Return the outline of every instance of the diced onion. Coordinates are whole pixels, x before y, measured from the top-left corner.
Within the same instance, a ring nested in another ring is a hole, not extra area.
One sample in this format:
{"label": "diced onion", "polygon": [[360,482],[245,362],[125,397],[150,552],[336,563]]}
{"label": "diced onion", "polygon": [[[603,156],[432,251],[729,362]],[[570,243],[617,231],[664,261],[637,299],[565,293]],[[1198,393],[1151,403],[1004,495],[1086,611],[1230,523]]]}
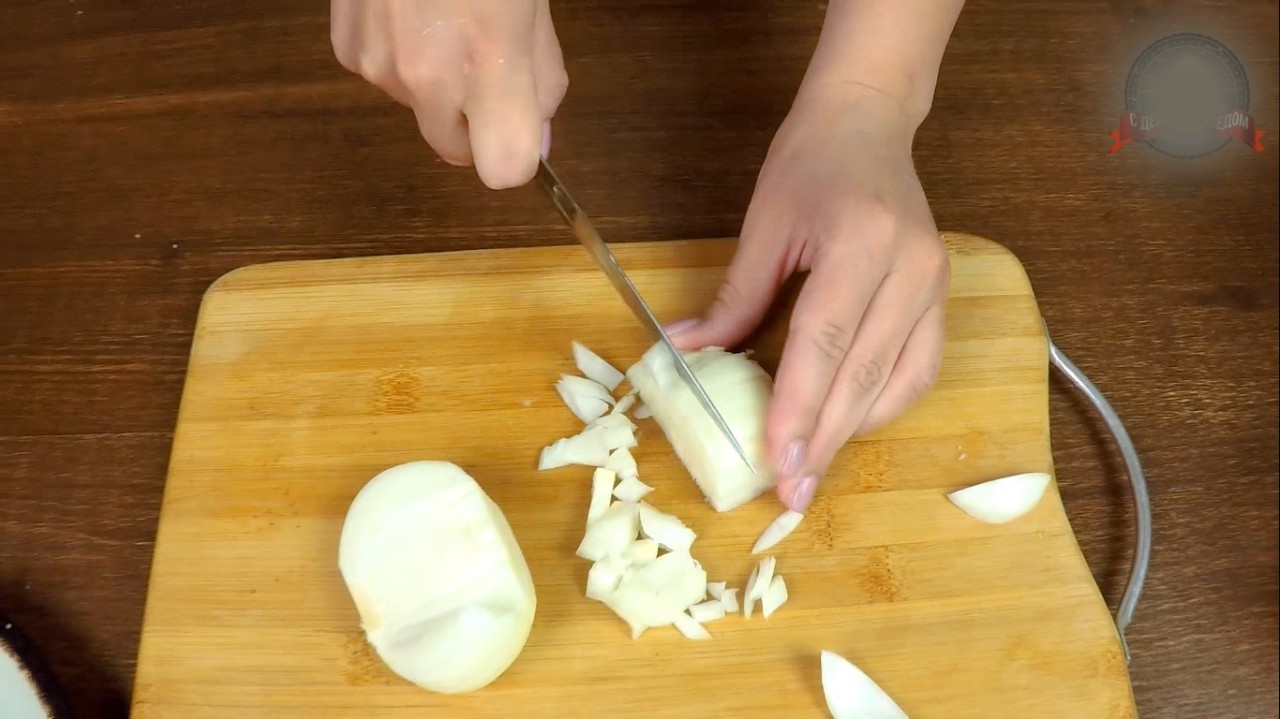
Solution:
{"label": "diced onion", "polygon": [[721,581],[718,582],[708,582],[707,589],[708,595],[716,599],[720,599],[728,583]]}
{"label": "diced onion", "polygon": [[697,604],[689,608],[689,613],[693,619],[702,624],[720,619],[725,616],[726,611],[721,601],[716,599]]}
{"label": "diced onion", "polygon": [[556,384],[556,389],[564,403],[577,418],[584,423],[588,423],[600,417],[614,404],[614,400],[608,389],[593,380],[572,375],[562,375]]}
{"label": "diced onion", "polygon": [[769,586],[760,597],[762,616],[767,619],[780,607],[785,604],[789,597],[786,585],[781,575],[774,574]]}
{"label": "diced onion", "polygon": [[679,518],[656,509],[647,503],[641,501],[638,505],[640,526],[643,534],[665,548],[672,551],[688,551],[696,538],[696,534],[682,522]]}
{"label": "diced onion", "polygon": [[740,608],[737,596],[739,591],[739,588],[726,588],[722,594],[720,600],[725,609],[726,613],[733,613],[739,611]]}
{"label": "diced onion", "polygon": [[711,635],[700,623],[688,614],[681,612],[675,619],[673,624],[681,634],[690,639],[709,639]]}
{"label": "diced onion", "polygon": [[572,341],[572,349],[575,363],[584,376],[601,385],[612,392],[624,378],[624,374],[578,341]]}
{"label": "diced onion", "polygon": [[614,489],[615,475],[609,469],[597,468],[593,474],[591,495],[587,518],[588,523],[598,519],[609,508],[611,497]]}
{"label": "diced onion", "polygon": [[614,495],[620,500],[632,502],[638,502],[644,497],[654,490],[653,488],[643,483],[636,476],[630,476],[623,479],[613,490]]}
{"label": "diced onion", "polygon": [[576,553],[581,558],[595,562],[609,556],[621,555],[636,538],[639,530],[637,507],[635,503],[616,502],[599,517],[589,523]]}

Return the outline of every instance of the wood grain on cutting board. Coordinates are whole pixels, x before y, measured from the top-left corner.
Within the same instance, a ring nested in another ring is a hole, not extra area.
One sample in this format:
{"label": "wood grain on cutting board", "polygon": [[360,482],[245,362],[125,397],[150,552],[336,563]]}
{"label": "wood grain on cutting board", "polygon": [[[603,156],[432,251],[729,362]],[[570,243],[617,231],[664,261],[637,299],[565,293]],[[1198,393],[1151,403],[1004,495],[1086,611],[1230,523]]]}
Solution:
{"label": "wood grain on cutting board", "polygon": [[[914,719],[1019,717],[1107,719],[1136,716],[1118,637],[1052,485],[1035,511],[1007,526],[979,524],[945,500],[947,490],[1020,471],[1053,471],[1048,420],[1047,347],[1032,289],[1018,260],[994,242],[948,233],[953,275],[944,363],[935,389],[895,423],[844,448],[800,529],[772,551],[792,597],[772,618],[732,616],[708,625],[712,640],[688,641],[671,628],[651,630],[633,642],[623,621],[582,594],[589,564],[573,554],[583,530],[592,470],[583,466],[536,472],[540,448],[581,428],[551,387],[560,373],[575,372],[569,343],[576,338],[624,370],[650,343],[615,291],[578,246],[269,264],[234,271],[210,288],[200,314],[176,431],[147,600],[134,695],[135,717],[533,717],[825,717],[817,653],[833,649],[865,669]],[[366,645],[335,562],[346,507],[365,482],[390,465],[417,459],[452,460],[472,474],[503,509],[525,552],[538,592],[538,612],[528,645],[508,672],[481,692],[453,697],[426,693],[393,676]],[[637,459],[653,505],[682,517],[700,536],[692,549],[712,579],[743,587],[753,565],[750,548],[761,529],[783,509],[771,493],[729,514],[708,508],[651,420],[642,420]],[[731,241],[622,243],[614,251],[663,322],[697,314],[714,294],[734,246]],[[767,369],[775,369],[786,317],[779,313],[750,343]]]}

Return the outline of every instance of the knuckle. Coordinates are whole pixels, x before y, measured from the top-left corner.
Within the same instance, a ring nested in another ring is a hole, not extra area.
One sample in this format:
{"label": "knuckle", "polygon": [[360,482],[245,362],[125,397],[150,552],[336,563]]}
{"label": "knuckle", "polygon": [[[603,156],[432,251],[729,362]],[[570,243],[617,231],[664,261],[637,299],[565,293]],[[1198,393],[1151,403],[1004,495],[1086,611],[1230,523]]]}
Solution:
{"label": "knuckle", "polygon": [[811,325],[801,325],[798,329],[801,334],[807,338],[817,352],[833,363],[838,364],[843,360],[852,345],[853,337],[853,332],[836,322],[829,320],[824,320]]}
{"label": "knuckle", "polygon": [[885,375],[884,364],[875,358],[869,357],[849,357],[846,361],[846,368],[845,372],[852,390],[859,396],[865,395],[873,391],[881,385]]}
{"label": "knuckle", "polygon": [[937,381],[939,373],[939,362],[932,362],[922,370],[911,377],[909,381],[909,390],[913,400],[922,397],[930,391],[935,385]]}

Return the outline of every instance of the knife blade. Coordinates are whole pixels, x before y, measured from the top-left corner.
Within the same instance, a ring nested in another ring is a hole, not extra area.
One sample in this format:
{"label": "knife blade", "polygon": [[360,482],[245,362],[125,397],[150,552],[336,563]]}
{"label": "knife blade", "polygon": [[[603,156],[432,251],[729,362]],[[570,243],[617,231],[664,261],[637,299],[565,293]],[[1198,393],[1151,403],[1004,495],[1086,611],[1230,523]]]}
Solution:
{"label": "knife blade", "polygon": [[541,158],[536,177],[537,182],[549,195],[558,210],[570,227],[575,237],[586,249],[613,285],[627,305],[654,338],[665,346],[679,375],[752,473],[757,471],[747,454],[708,394],[630,280],[585,213],[545,160]]}

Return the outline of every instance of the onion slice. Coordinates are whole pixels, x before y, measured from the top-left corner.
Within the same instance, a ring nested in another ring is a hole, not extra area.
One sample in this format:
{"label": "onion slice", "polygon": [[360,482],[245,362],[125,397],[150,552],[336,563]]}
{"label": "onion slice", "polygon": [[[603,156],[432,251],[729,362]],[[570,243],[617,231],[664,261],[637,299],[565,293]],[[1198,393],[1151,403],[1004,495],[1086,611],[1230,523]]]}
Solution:
{"label": "onion slice", "polygon": [[617,403],[609,414],[620,414],[625,413],[630,410],[637,400],[637,393],[634,391],[619,399]]}
{"label": "onion slice", "polygon": [[689,608],[689,613],[692,618],[701,624],[720,619],[726,615],[726,611],[722,603],[716,599],[697,604]]}
{"label": "onion slice", "polygon": [[761,605],[763,617],[767,619],[788,600],[789,596],[785,582],[782,576],[775,574],[772,579],[768,587],[761,596]]}
{"label": "onion slice", "polygon": [[597,468],[593,474],[592,483],[592,490],[587,518],[588,524],[602,516],[609,507],[612,494],[614,490],[615,475],[609,469]]}
{"label": "onion slice", "polygon": [[689,614],[682,612],[674,619],[673,623],[677,630],[688,639],[709,639],[711,635],[700,623]]}
{"label": "onion slice", "polygon": [[907,714],[868,676],[860,669],[838,654],[825,650],[821,652],[821,672],[824,695],[828,710],[834,719],[909,719]]}
{"label": "onion slice", "polygon": [[563,402],[578,419],[584,423],[588,423],[602,416],[615,401],[607,388],[599,383],[587,378],[570,375],[562,375],[555,386]]}
{"label": "onion slice", "polygon": [[636,540],[639,527],[638,522],[637,506],[633,503],[615,502],[600,517],[589,523],[576,553],[581,558],[595,562],[610,556],[619,556]]}
{"label": "onion slice", "polygon": [[751,570],[752,571],[743,591],[743,597],[742,601],[744,617],[749,619],[752,616],[756,600],[754,596],[755,587],[758,580],[759,570],[759,564]]}
{"label": "onion slice", "polygon": [[758,539],[752,549],[753,555],[770,549],[789,535],[800,523],[805,515],[791,510],[786,510],[767,526]]}
{"label": "onion slice", "polygon": [[644,502],[638,503],[640,526],[642,533],[663,547],[671,551],[688,551],[696,539],[696,533],[685,525],[680,519],[673,515],[665,513]]}
{"label": "onion slice", "polygon": [[618,477],[624,479],[628,477],[634,477],[638,476],[638,469],[637,464],[630,452],[628,448],[623,447],[615,450],[608,456],[604,466],[615,473]]}
{"label": "onion slice", "polygon": [[1013,475],[985,482],[947,494],[950,501],[970,516],[988,524],[1002,524],[1013,521],[1030,511],[1041,499],[1050,481],[1048,473],[1033,472]]}
{"label": "onion slice", "polygon": [[572,349],[575,363],[584,376],[599,384],[610,391],[614,391],[624,378],[623,373],[575,339],[572,343]]}
{"label": "onion slice", "polygon": [[719,599],[724,608],[726,613],[731,613],[738,612],[740,608],[737,596],[739,588],[726,588]]}

